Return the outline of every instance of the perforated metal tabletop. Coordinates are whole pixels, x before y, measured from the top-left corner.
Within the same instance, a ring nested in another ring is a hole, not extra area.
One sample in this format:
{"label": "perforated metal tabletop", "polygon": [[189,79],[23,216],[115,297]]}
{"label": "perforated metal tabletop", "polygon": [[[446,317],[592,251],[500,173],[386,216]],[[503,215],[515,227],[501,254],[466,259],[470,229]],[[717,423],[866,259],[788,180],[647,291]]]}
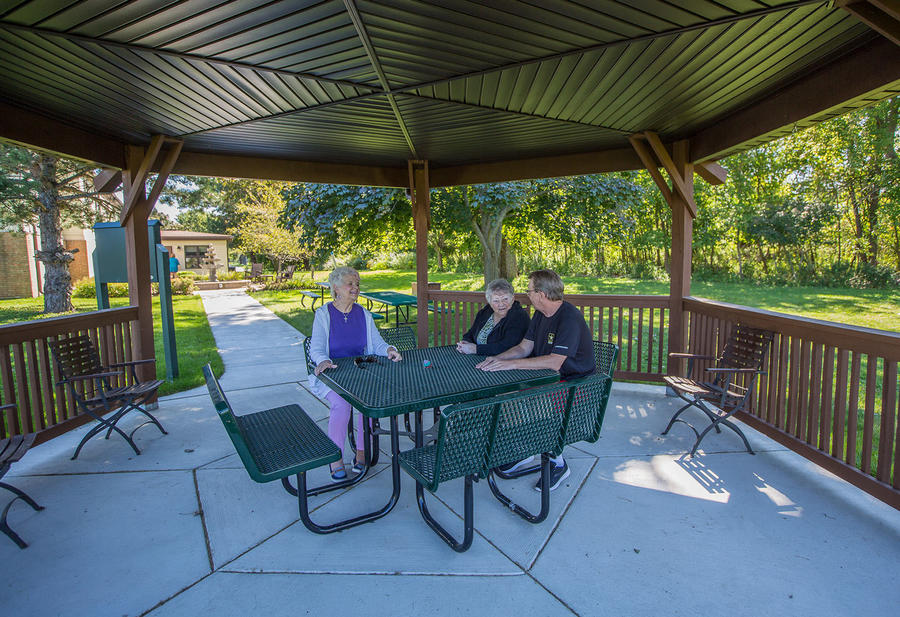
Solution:
{"label": "perforated metal tabletop", "polygon": [[485,356],[460,354],[453,345],[408,351],[403,354],[403,360],[396,363],[379,356],[376,363],[362,363],[358,367],[351,358],[334,360],[338,368],[325,371],[318,377],[366,416],[377,418],[387,417],[431,407],[488,397],[520,389],[559,381],[559,373],[548,369],[487,372],[474,368]]}

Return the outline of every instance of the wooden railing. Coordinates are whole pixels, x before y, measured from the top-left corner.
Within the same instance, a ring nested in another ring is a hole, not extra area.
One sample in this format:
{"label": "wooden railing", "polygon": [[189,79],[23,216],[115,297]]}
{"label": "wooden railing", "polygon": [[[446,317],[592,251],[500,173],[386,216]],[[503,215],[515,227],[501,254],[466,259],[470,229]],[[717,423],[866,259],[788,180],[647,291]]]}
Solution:
{"label": "wooden railing", "polygon": [[[772,330],[776,335],[766,362],[767,374],[757,381],[749,410],[740,419],[788,447],[893,506],[900,509],[900,412],[898,408],[898,364],[900,360],[900,334],[793,316],[697,298],[685,298],[683,305],[687,326],[687,349],[674,350],[718,356],[732,324],[743,323]],[[582,310],[595,338],[617,343],[621,349],[615,377],[619,379],[658,381],[669,372],[680,374],[685,369],[677,362],[668,367],[668,296],[636,296],[566,295],[566,299]],[[435,344],[454,344],[470,326],[477,310],[486,303],[481,292],[429,291],[429,298],[440,310],[432,317],[431,334]],[[700,377],[709,363],[695,363],[695,377]],[[518,294],[516,298],[530,311],[525,294]]]}
{"label": "wooden railing", "polygon": [[[897,473],[900,460],[900,426],[898,422],[898,366],[900,362],[900,334],[792,316],[696,298],[686,298],[683,307],[689,314],[689,348],[692,353],[717,355],[731,326],[737,322],[772,330],[775,336],[766,364],[767,372],[757,383],[748,413],[741,415],[741,420],[895,507],[900,508],[900,478]],[[694,371],[702,371],[705,365],[701,362]]]}
{"label": "wooden railing", "polygon": [[39,432],[37,442],[41,442],[81,424],[90,418],[78,413],[70,393],[57,384],[60,378],[47,345],[49,341],[85,332],[98,348],[103,365],[132,360],[131,341],[132,333],[138,314],[136,307],[125,307],[0,326],[0,399],[4,403],[15,403],[17,407],[0,418],[0,438],[22,433]]}
{"label": "wooden railing", "polygon": [[[668,296],[588,295],[567,294],[564,298],[582,311],[595,339],[615,342],[620,348],[615,377],[622,379],[660,381],[667,371]],[[482,292],[430,291],[427,295],[437,309],[431,323],[432,339],[437,346],[456,343],[471,325],[478,310],[487,303]],[[532,309],[525,294],[517,294],[516,298],[530,313]]]}

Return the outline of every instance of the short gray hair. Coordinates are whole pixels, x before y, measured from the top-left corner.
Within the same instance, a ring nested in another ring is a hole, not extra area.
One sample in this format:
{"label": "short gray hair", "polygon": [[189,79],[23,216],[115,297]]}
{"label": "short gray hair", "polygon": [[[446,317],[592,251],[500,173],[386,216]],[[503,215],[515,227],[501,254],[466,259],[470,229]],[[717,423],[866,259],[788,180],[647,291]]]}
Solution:
{"label": "short gray hair", "polygon": [[542,269],[531,272],[528,277],[532,284],[534,290],[538,292],[543,292],[547,299],[553,301],[559,301],[563,300],[564,285],[561,279],[557,273],[551,270],[546,269]]}
{"label": "short gray hair", "polygon": [[492,281],[485,287],[485,297],[490,303],[491,296],[496,293],[501,292],[507,294],[514,299],[515,291],[513,287],[506,279],[500,278]]}
{"label": "short gray hair", "polygon": [[343,284],[344,280],[347,276],[354,275],[359,276],[359,273],[354,268],[347,266],[343,266],[334,269],[329,275],[328,279],[331,287]]}

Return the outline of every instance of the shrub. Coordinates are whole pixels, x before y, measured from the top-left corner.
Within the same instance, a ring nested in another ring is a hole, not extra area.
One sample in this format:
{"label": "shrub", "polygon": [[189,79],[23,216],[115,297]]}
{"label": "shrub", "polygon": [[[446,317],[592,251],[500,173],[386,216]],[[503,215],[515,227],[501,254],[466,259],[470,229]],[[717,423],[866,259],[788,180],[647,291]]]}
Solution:
{"label": "shrub", "polygon": [[191,295],[196,291],[196,287],[192,278],[176,276],[171,282],[172,295]]}
{"label": "shrub", "polygon": [[205,279],[208,278],[196,273],[189,271],[181,271],[176,273],[176,277],[186,278],[193,281],[201,279]]}
{"label": "shrub", "polygon": [[220,281],[224,281],[243,280],[249,277],[249,272],[242,272],[232,271],[230,272],[217,273],[217,279]]}
{"label": "shrub", "polygon": [[346,265],[358,271],[362,270],[366,270],[368,267],[368,261],[364,256],[355,255],[348,261]]}
{"label": "shrub", "polygon": [[850,277],[849,282],[851,287],[859,289],[883,289],[893,287],[900,284],[900,273],[896,272],[887,266],[864,263],[859,265],[855,273]]}
{"label": "shrub", "polygon": [[277,290],[275,291],[293,290],[309,288],[310,286],[309,281],[294,279],[283,281],[278,282],[274,281],[267,283],[264,288],[267,290]]}
{"label": "shrub", "polygon": [[[72,296],[78,298],[94,298],[96,294],[95,284],[93,276],[81,279],[74,284]],[[108,286],[108,297],[128,297],[128,283],[110,283]]]}

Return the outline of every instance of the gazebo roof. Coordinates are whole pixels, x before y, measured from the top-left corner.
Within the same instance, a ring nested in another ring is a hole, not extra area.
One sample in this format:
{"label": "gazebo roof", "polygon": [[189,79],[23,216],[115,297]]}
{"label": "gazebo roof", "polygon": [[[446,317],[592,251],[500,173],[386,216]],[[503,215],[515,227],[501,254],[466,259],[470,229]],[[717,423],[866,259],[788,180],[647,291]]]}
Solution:
{"label": "gazebo roof", "polygon": [[900,48],[830,1],[693,0],[592,2],[496,0],[492,2],[393,0],[375,2],[351,0],[247,2],[202,0],[74,1],[47,2],[11,0],[0,8],[0,136],[118,167],[122,165],[121,144],[146,144],[156,133],[184,140],[175,172],[404,185],[408,159],[428,159],[434,185],[642,167],[627,139],[633,133],[652,129],[666,142],[689,137],[692,160],[717,158],[900,91]]}

